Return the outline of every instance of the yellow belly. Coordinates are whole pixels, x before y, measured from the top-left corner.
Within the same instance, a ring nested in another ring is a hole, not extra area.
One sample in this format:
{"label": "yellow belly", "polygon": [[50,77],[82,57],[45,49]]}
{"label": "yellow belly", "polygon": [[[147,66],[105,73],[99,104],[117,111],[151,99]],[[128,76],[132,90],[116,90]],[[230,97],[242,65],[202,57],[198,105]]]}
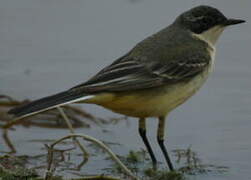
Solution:
{"label": "yellow belly", "polygon": [[164,116],[179,105],[183,103],[190,97],[200,88],[207,78],[209,72],[207,69],[205,72],[199,75],[193,79],[189,81],[177,84],[161,86],[161,87],[144,90],[140,90],[132,92],[107,93],[104,93],[97,95],[93,98],[87,101],[86,103],[91,103],[95,104],[100,105],[115,112],[126,115],[136,117],[155,117]]}

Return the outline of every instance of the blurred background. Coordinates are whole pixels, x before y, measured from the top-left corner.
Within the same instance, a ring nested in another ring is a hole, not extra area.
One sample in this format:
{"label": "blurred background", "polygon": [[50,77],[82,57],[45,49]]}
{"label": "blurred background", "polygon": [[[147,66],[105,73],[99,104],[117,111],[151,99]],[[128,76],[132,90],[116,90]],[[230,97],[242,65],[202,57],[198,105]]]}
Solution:
{"label": "blurred background", "polygon": [[[127,52],[138,42],[167,26],[181,13],[195,6],[203,4],[214,6],[219,9],[228,17],[244,19],[247,23],[231,27],[224,32],[217,45],[216,66],[214,72],[200,91],[191,99],[170,114],[167,123],[166,143],[169,150],[192,147],[200,156],[205,163],[229,167],[229,171],[224,174],[193,176],[194,179],[208,179],[221,180],[250,179],[251,143],[250,139],[251,117],[251,61],[250,57],[251,37],[250,13],[251,1],[242,1],[230,0],[226,1],[212,0],[173,1],[155,0],[70,0],[0,0],[0,94],[6,94],[19,99],[34,99],[53,94],[69,88],[87,80],[99,70]],[[99,128],[93,128],[84,132],[97,138],[120,143],[124,145],[114,151],[120,154],[126,153],[131,149],[138,149],[144,146],[137,132],[137,121],[129,117],[129,123],[123,122],[117,125],[110,125],[106,128],[112,132],[104,135]],[[36,154],[43,144],[33,144],[26,141],[32,138],[56,138],[67,134],[68,130],[51,130],[35,127],[29,129],[18,127],[10,134],[20,154]],[[148,125],[149,129],[148,134],[159,160],[165,162],[155,139],[157,124],[156,119],[148,119]],[[95,105],[81,105],[84,109],[100,117],[122,117]],[[103,164],[99,164],[96,168],[102,168]],[[77,129],[79,133],[84,129]],[[33,151],[28,150],[32,147]]]}

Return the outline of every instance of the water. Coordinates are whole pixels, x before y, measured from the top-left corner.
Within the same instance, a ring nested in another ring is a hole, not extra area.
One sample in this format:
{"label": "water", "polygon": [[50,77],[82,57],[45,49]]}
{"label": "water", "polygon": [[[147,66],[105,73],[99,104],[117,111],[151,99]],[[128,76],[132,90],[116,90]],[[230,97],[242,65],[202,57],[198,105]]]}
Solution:
{"label": "water", "polygon": [[[70,1],[55,0],[49,1],[35,0],[1,0],[0,5],[0,94],[7,94],[20,99],[28,98],[33,99],[52,94],[71,87],[88,79],[103,67],[124,54],[138,42],[171,23],[178,14],[196,5],[208,4],[220,9],[229,17],[246,19],[248,22],[251,17],[250,9],[251,1],[242,2],[231,0],[227,2],[212,0],[183,1],[179,0],[173,2],[157,0],[153,1],[147,0],[108,0],[104,1],[94,0],[85,1],[77,0]],[[251,121],[250,104],[251,88],[250,77],[251,73],[250,68],[251,64],[249,52],[251,47],[250,24],[246,23],[226,29],[218,43],[216,59],[216,68],[207,82],[199,92],[186,103],[170,114],[167,125],[167,146],[169,150],[191,147],[197,152],[205,163],[229,167],[229,172],[222,174],[214,174],[191,176],[191,179],[220,180],[251,179],[250,170],[251,152],[250,135]],[[129,149],[138,149],[144,146],[137,133],[137,121],[131,118],[129,127],[126,122],[115,126],[111,125],[106,128],[113,132],[103,135],[98,127],[84,132],[90,135],[106,140],[123,143],[123,147],[116,151],[122,154],[127,153]],[[66,134],[67,130],[54,130],[38,128],[27,129],[19,127],[10,134],[20,153],[35,153],[43,145],[30,143],[26,140],[52,137],[56,138]],[[149,118],[148,125],[148,134],[159,160],[163,161],[163,157],[160,152],[155,139],[157,121]],[[120,116],[96,106],[90,105],[82,105],[86,110],[99,116],[108,117],[120,117]],[[33,152],[28,149],[33,147]],[[84,130],[78,129],[78,133]],[[102,162],[99,168],[102,168]]]}

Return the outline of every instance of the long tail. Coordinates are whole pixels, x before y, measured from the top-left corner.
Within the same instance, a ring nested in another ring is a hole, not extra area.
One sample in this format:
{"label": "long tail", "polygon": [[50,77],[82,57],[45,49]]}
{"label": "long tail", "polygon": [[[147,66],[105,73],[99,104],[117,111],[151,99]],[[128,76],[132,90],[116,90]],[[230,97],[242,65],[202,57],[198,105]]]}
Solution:
{"label": "long tail", "polygon": [[83,101],[91,98],[95,96],[91,95],[87,95],[82,93],[84,92],[80,92],[69,90],[54,95],[39,99],[27,104],[11,109],[8,113],[11,114],[15,115],[17,117],[25,117],[29,116],[48,110],[53,108],[58,107],[76,102]]}

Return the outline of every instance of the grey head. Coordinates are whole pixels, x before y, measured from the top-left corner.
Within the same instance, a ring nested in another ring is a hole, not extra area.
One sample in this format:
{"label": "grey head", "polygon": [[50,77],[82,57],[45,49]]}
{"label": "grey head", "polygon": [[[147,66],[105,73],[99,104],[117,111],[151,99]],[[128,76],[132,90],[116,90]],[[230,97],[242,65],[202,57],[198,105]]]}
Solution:
{"label": "grey head", "polygon": [[228,18],[217,9],[209,6],[201,5],[203,6],[198,6],[191,9],[183,13],[175,20],[174,25],[175,25],[181,28],[188,30],[199,37],[209,42],[213,45],[215,44],[218,38],[223,31],[227,26],[243,23],[246,21],[239,19],[230,19]]}
{"label": "grey head", "polygon": [[233,25],[246,22],[244,20],[236,19],[229,19],[222,14],[218,9],[208,6],[201,5],[203,6],[198,6],[191,9],[181,14],[176,20],[177,23],[182,26],[188,29],[197,34],[200,34],[216,26],[220,26],[225,27],[231,25]]}

